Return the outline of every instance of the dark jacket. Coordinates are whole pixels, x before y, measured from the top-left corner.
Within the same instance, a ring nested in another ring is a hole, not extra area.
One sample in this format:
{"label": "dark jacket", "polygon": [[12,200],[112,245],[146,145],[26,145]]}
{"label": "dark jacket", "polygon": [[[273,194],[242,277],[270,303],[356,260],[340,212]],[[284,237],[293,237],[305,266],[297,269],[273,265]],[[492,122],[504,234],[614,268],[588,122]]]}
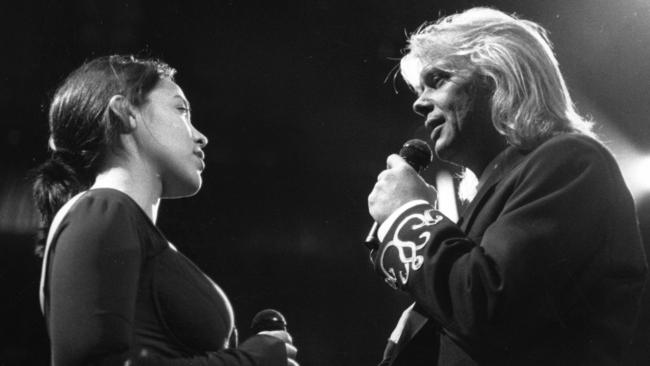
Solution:
{"label": "dark jacket", "polygon": [[427,203],[417,204],[395,217],[379,247],[372,255],[376,269],[391,284],[412,295],[416,303],[414,311],[424,316],[411,318],[398,343],[389,350],[384,365],[618,365],[632,336],[647,270],[633,201],[612,154],[597,141],[579,134],[565,134],[552,138],[528,154],[509,147],[486,169],[476,196],[455,224]]}

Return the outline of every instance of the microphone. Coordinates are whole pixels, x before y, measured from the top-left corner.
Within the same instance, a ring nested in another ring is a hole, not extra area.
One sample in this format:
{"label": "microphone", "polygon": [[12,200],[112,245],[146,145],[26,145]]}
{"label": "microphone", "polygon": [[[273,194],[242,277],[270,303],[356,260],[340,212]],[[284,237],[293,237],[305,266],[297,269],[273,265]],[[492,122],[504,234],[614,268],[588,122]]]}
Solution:
{"label": "microphone", "polygon": [[[404,143],[398,154],[419,174],[426,169],[429,164],[431,163],[433,154],[428,144],[422,140],[418,139],[412,139]],[[377,235],[378,223],[375,221],[365,240],[364,245],[371,250],[377,249],[379,245],[379,240]]]}
{"label": "microphone", "polygon": [[276,330],[287,331],[287,323],[285,318],[279,311],[272,309],[266,309],[259,312],[254,316],[251,324],[251,328],[254,335],[262,331],[272,331]]}

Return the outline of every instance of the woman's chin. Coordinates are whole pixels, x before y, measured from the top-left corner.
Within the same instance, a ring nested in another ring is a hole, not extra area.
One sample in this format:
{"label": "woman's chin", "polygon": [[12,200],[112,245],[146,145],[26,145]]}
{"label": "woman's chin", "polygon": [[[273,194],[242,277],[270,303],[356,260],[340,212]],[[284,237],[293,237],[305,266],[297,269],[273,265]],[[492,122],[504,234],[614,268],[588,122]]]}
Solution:
{"label": "woman's chin", "polygon": [[178,198],[189,197],[197,194],[200,190],[202,186],[202,177],[198,174],[194,179],[188,180],[164,187],[161,198],[169,199]]}

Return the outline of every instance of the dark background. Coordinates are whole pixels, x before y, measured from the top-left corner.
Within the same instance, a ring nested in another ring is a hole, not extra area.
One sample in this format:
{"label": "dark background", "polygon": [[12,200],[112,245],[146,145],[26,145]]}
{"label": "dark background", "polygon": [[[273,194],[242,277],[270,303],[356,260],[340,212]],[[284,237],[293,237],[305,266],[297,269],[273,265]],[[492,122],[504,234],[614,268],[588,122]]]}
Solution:
{"label": "dark background", "polygon": [[[398,150],[403,141],[418,135],[421,120],[409,110],[413,97],[398,77],[394,83],[391,74],[405,44],[405,35],[425,21],[475,5],[488,5],[529,18],[548,28],[562,68],[579,110],[599,120],[599,129],[614,151],[624,149],[650,154],[650,65],[650,5],[646,0],[465,1],[348,0],[163,2],[159,1],[26,1],[3,4],[0,41],[2,52],[0,59],[0,294],[0,365],[46,365],[49,359],[48,341],[37,301],[40,261],[32,255],[35,218],[29,195],[28,170],[46,158],[47,129],[46,118],[49,99],[59,82],[85,60],[110,53],[131,53],[163,59],[179,70],[177,79],[193,105],[193,123],[209,137],[204,189],[193,198],[163,202],[158,223],[169,239],[218,282],[229,295],[243,336],[254,313],[271,306],[284,312],[299,350],[301,365],[373,365],[379,360],[385,341],[409,298],[388,288],[370,269],[365,248],[360,245],[372,221],[367,213],[366,198],[388,154]],[[649,314],[644,312],[629,364],[646,364],[650,358],[644,350],[650,348]],[[641,195],[637,202],[644,237],[650,238],[650,201]],[[650,310],[650,301],[645,301],[643,310]]]}

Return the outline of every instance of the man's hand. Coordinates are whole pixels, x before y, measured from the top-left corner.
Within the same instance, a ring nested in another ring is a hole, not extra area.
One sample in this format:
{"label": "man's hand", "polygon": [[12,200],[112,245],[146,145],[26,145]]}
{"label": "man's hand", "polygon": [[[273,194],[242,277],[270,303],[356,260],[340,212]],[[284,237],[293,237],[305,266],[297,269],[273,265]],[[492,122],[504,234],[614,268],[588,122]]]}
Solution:
{"label": "man's hand", "polygon": [[408,163],[397,154],[391,154],[387,160],[387,169],[381,172],[373,189],[368,198],[368,204],[370,215],[380,224],[387,219],[390,214],[406,203],[415,200],[421,199],[429,202],[435,205],[437,193],[434,187],[426,183]]}

